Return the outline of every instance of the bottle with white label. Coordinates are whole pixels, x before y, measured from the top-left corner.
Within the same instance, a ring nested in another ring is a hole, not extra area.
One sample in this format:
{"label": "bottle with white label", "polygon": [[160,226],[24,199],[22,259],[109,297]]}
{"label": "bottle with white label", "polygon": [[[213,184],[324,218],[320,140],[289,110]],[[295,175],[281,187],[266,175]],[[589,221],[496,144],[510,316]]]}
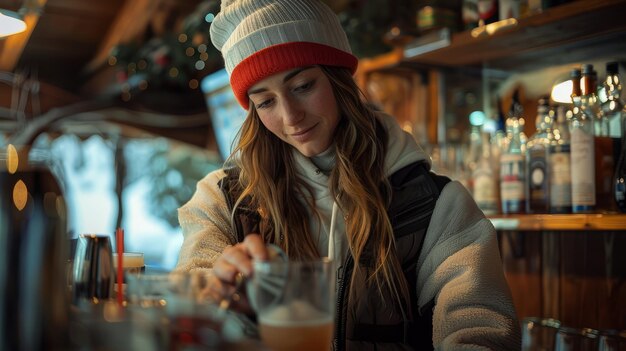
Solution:
{"label": "bottle with white label", "polygon": [[582,104],[582,93],[580,83],[581,77],[581,73],[580,69],[573,69],[571,75],[573,85],[572,92],[572,100],[574,104],[573,114],[569,124],[571,140],[571,168],[572,190],[572,212],[577,213],[588,213],[594,211],[596,203],[595,182],[594,129],[593,120],[581,110]]}
{"label": "bottle with white label", "polygon": [[497,180],[495,171],[494,171],[490,140],[490,133],[482,131],[482,140],[481,154],[472,173],[473,183],[473,197],[479,208],[487,215],[496,214],[498,210],[497,197]]}
{"label": "bottle with white label", "polygon": [[507,148],[500,156],[500,175],[501,203],[502,213],[507,214],[524,213],[526,206],[526,198],[525,194],[526,182],[525,159],[522,149],[521,134],[522,126],[519,113],[521,110],[514,99],[510,115],[506,122],[511,131],[511,138]]}
{"label": "bottle with white label", "polygon": [[526,199],[527,197],[526,208],[527,213],[549,213],[549,188],[548,155],[549,147],[553,137],[552,131],[553,117],[554,113],[549,106],[549,97],[544,97],[539,100],[535,125],[537,130],[529,139],[527,143],[526,153],[527,169],[528,171],[527,176]]}
{"label": "bottle with white label", "polygon": [[570,136],[566,110],[565,106],[559,106],[556,110],[556,121],[553,130],[553,137],[549,148],[548,159],[550,199],[550,213],[572,213],[571,178],[571,164],[570,141]]}

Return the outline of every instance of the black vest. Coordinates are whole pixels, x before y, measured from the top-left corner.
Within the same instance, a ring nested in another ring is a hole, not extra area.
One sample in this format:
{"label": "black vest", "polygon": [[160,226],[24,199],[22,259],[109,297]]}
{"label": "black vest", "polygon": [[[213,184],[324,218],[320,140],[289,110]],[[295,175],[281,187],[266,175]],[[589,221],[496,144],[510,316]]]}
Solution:
{"label": "black vest", "polygon": [[[359,342],[359,349],[363,349],[363,343],[374,345],[372,349],[385,349],[387,344],[392,350],[394,344],[404,344],[416,350],[432,350],[432,313],[434,306],[434,300],[418,310],[417,305],[418,288],[416,284],[417,278],[417,262],[432,213],[441,190],[451,179],[437,175],[429,171],[429,166],[424,160],[409,165],[394,173],[389,179],[392,191],[392,196],[388,212],[394,231],[397,255],[400,259],[405,277],[409,286],[414,320],[393,324],[377,324],[347,323],[347,297],[350,291],[349,279],[342,279],[338,287],[336,329],[334,347],[335,351],[355,348],[348,345]],[[261,233],[260,217],[257,212],[243,204],[236,209],[234,226],[239,243],[250,233]],[[238,187],[236,170],[226,170],[227,176],[220,181],[219,185],[224,194],[230,211],[241,191]],[[354,264],[351,256],[347,258],[342,276],[347,277],[351,275]]]}

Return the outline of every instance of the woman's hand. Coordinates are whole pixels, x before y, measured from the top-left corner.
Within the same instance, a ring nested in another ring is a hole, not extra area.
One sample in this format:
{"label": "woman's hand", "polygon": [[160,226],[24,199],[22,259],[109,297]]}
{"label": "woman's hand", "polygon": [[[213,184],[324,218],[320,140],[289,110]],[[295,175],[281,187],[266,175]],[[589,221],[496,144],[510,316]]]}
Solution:
{"label": "woman's hand", "polygon": [[[213,269],[214,277],[216,278],[212,288],[218,301],[233,298],[229,307],[245,314],[252,314],[253,312],[245,296],[245,289],[240,286],[238,291],[236,291],[238,281],[251,276],[253,272],[252,263],[253,260],[268,260],[268,251],[265,244],[260,236],[256,234],[250,234],[245,237],[244,241],[233,246],[229,246],[225,248],[221,256],[214,262]],[[238,295],[234,296],[235,292]]]}

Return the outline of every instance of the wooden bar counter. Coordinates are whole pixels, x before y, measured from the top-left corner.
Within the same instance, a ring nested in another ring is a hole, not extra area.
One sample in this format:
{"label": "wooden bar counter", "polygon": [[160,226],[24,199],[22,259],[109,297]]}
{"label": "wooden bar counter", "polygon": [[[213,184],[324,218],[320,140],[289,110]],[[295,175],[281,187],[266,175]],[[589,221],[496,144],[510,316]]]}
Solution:
{"label": "wooden bar counter", "polygon": [[535,215],[498,215],[489,217],[498,233],[505,274],[511,288],[519,319],[527,317],[548,317],[558,319],[565,325],[576,327],[587,327],[599,329],[626,329],[626,214],[568,214],[564,215],[539,214]]}

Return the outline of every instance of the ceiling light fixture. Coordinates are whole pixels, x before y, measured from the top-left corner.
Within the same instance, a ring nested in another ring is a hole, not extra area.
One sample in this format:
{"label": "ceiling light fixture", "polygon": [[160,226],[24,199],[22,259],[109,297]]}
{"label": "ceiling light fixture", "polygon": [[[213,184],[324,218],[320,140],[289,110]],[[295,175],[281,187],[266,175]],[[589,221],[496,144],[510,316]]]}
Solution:
{"label": "ceiling light fixture", "polygon": [[15,34],[20,33],[26,30],[26,24],[16,12],[0,9],[0,38],[6,37]]}

